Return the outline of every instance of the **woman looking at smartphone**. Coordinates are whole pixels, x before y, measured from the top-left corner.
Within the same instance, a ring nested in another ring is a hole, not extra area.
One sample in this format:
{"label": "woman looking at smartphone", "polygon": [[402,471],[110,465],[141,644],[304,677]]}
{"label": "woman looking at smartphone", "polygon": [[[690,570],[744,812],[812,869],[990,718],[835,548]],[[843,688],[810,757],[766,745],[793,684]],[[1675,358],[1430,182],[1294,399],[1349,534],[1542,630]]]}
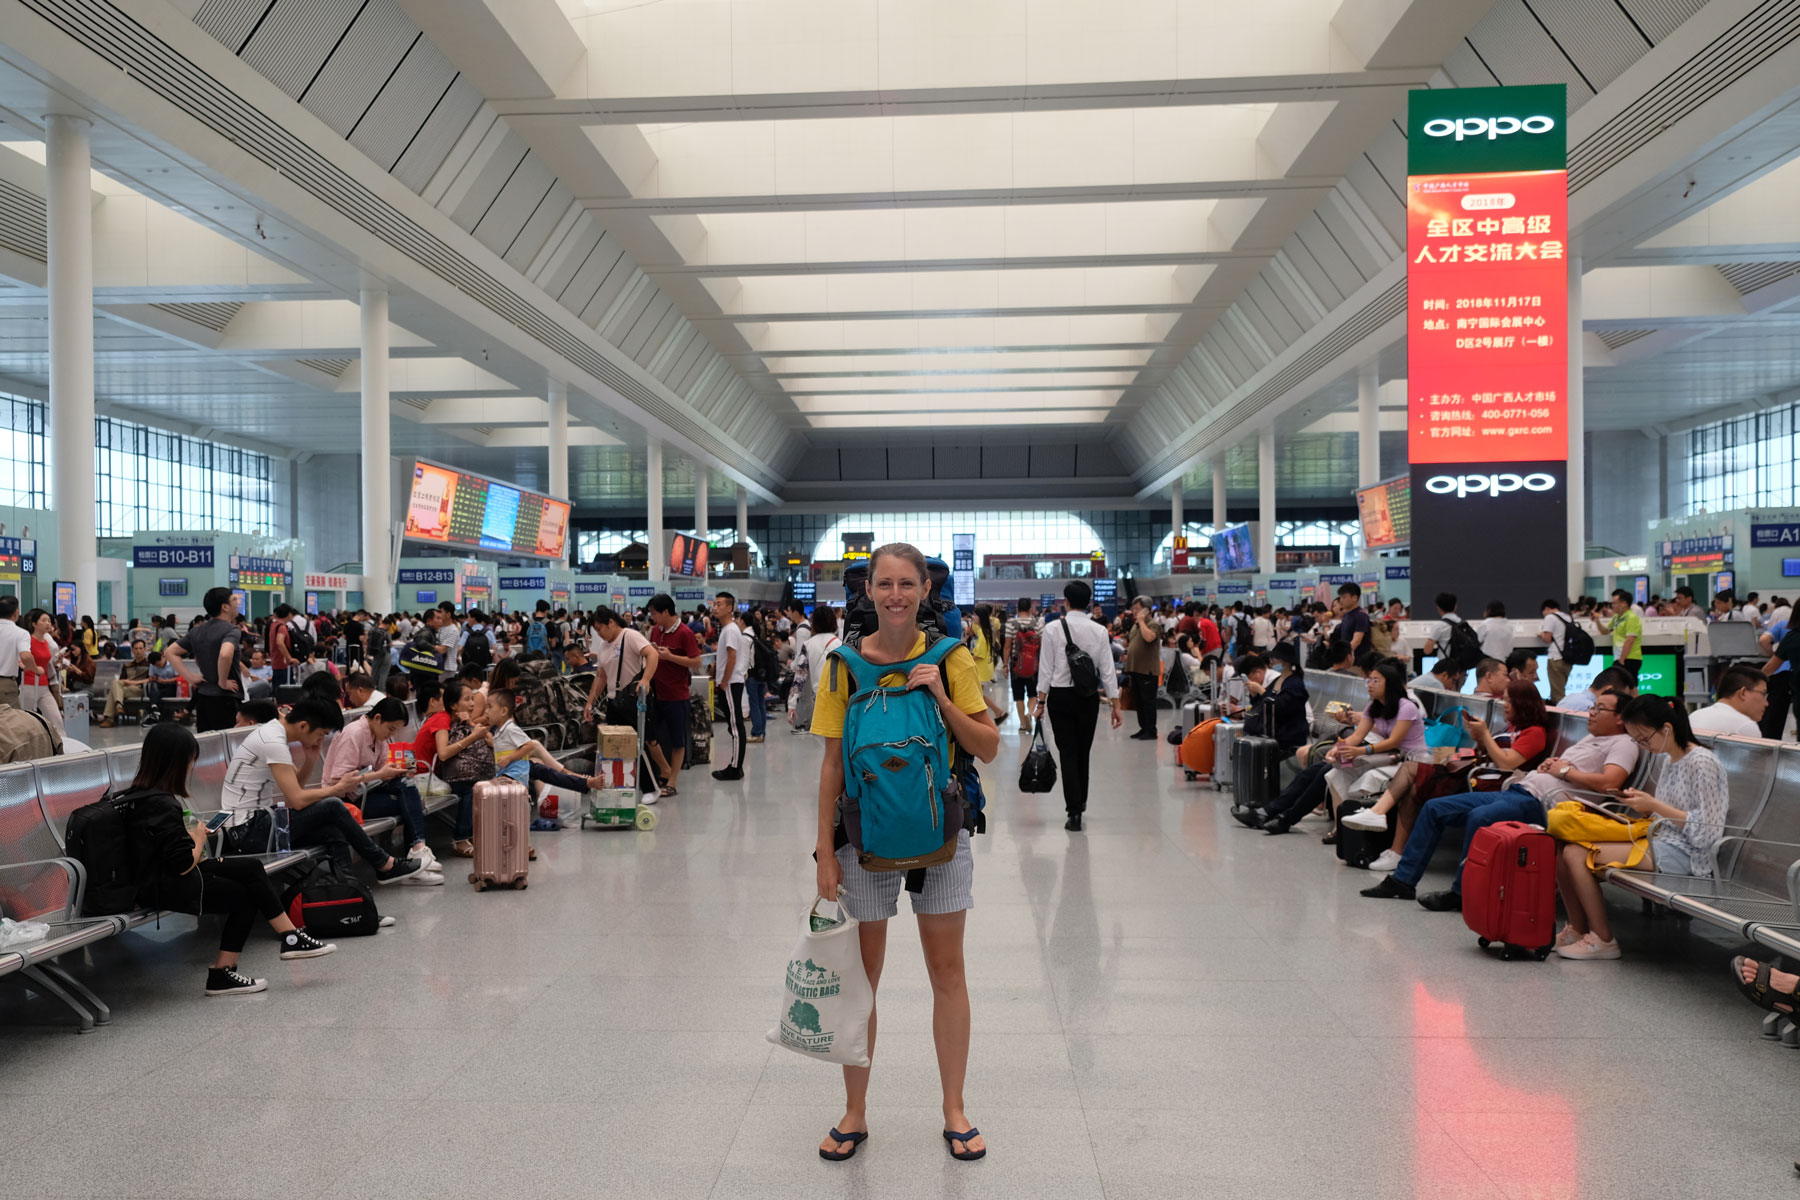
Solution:
{"label": "woman looking at smartphone", "polygon": [[[1659,696],[1643,695],[1630,700],[1621,713],[1625,732],[1643,754],[1664,754],[1667,758],[1656,785],[1656,793],[1628,787],[1618,794],[1622,803],[1635,812],[1652,818],[1646,852],[1629,869],[1705,877],[1713,875],[1717,848],[1723,838],[1730,789],[1725,770],[1711,751],[1696,742],[1684,707]],[[1602,842],[1590,847],[1576,843],[1561,844],[1557,861],[1558,885],[1569,919],[1554,941],[1558,956],[1570,959],[1618,960],[1621,952],[1612,934],[1595,869],[1627,864],[1635,842]]]}
{"label": "woman looking at smartphone", "polygon": [[126,801],[137,876],[142,882],[137,899],[140,907],[200,915],[223,915],[220,951],[208,973],[205,990],[207,997],[264,992],[268,981],[243,975],[235,969],[256,917],[264,918],[280,939],[282,960],[310,958],[332,953],[337,946],[315,940],[288,918],[260,860],[253,858],[203,859],[209,829],[186,810],[187,780],[199,750],[196,736],[184,726],[167,721],[153,726],[145,738],[136,774],[129,788],[114,797]]}

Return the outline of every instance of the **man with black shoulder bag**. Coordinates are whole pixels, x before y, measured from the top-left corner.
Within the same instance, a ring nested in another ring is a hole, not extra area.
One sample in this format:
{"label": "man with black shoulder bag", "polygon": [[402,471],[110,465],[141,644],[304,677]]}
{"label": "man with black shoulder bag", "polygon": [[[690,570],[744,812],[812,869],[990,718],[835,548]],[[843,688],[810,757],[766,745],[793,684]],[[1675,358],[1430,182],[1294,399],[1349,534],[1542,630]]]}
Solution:
{"label": "man with black shoulder bag", "polygon": [[1033,717],[1040,721],[1047,711],[1061,767],[1061,777],[1067,813],[1066,830],[1081,831],[1089,790],[1089,760],[1102,697],[1110,703],[1112,728],[1119,729],[1123,720],[1111,643],[1105,628],[1088,617],[1092,596],[1090,585],[1075,579],[1063,588],[1069,611],[1054,627],[1045,627],[1039,654],[1039,692]]}

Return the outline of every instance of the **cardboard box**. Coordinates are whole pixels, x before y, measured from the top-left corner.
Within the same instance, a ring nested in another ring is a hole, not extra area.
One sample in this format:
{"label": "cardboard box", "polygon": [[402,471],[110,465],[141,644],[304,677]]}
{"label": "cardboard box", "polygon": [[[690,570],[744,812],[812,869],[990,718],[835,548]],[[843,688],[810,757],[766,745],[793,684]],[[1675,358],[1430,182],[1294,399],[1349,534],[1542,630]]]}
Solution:
{"label": "cardboard box", "polygon": [[634,727],[615,725],[601,725],[598,730],[599,752],[598,756],[602,758],[632,760],[637,756],[637,735]]}

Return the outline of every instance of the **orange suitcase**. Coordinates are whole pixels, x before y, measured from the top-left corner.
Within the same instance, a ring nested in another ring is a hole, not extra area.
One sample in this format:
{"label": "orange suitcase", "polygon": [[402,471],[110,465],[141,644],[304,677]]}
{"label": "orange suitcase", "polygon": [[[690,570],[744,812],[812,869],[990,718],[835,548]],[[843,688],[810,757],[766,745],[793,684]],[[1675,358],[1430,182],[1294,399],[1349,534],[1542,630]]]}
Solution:
{"label": "orange suitcase", "polygon": [[495,779],[476,783],[473,790],[474,864],[469,879],[478,891],[494,886],[526,887],[529,864],[529,833],[531,818],[529,795],[525,786],[503,775]]}
{"label": "orange suitcase", "polygon": [[1179,749],[1179,760],[1184,770],[1195,775],[1212,776],[1215,764],[1215,733],[1220,723],[1216,718],[1199,723],[1185,737]]}

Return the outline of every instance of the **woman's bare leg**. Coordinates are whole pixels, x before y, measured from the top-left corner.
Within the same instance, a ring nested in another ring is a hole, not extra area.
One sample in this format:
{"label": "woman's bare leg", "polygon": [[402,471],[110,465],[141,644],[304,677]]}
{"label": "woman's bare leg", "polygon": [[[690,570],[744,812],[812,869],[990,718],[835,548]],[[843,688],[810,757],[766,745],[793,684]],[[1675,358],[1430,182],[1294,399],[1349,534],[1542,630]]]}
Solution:
{"label": "woman's bare leg", "polygon": [[[940,1072],[946,1131],[961,1132],[972,1127],[964,1110],[963,1092],[969,1052],[971,1021],[963,948],[966,912],[917,916],[925,960],[933,990],[933,1032]],[[985,1141],[978,1136],[967,1143],[967,1152],[985,1150]],[[960,1144],[952,1149],[961,1153]]]}
{"label": "woman's bare leg", "polygon": [[[846,1113],[834,1128],[843,1133],[867,1132],[866,1104],[876,1038],[876,1011],[872,1005],[869,1022],[868,1045],[871,1067],[842,1067],[846,1093]],[[859,938],[862,956],[872,995],[876,992],[884,963],[887,923],[886,919],[859,923]],[[850,1145],[827,1136],[821,1144],[821,1150],[836,1153],[847,1149]]]}

